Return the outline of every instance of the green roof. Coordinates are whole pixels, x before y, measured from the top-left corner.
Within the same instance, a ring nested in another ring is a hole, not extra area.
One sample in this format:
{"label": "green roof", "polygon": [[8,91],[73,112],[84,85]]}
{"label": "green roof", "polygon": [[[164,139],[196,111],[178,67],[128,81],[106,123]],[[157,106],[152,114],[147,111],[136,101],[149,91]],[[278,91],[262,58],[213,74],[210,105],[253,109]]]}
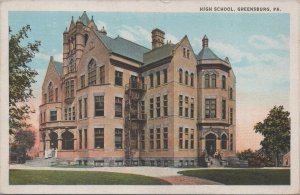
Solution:
{"label": "green roof", "polygon": [[53,63],[55,67],[56,70],[60,76],[63,75],[63,67],[61,62],[53,61]]}
{"label": "green roof", "polygon": [[151,50],[143,46],[137,44],[125,39],[118,36],[119,37],[115,38],[114,39],[108,36],[97,31],[95,31],[97,36],[109,50],[113,51],[112,52],[120,55],[134,60],[139,62],[143,63],[143,54]]}
{"label": "green roof", "polygon": [[80,18],[79,16],[79,20],[85,25],[87,25],[89,22],[90,21],[86,13],[86,12],[85,10]]}
{"label": "green roof", "polygon": [[198,61],[199,60],[219,60],[220,58],[207,47],[203,47],[203,48],[196,57]]}
{"label": "green roof", "polygon": [[156,48],[144,54],[144,65],[150,64],[157,61],[161,60],[172,55],[172,50],[174,49],[175,45],[176,44],[166,44],[158,48]]}

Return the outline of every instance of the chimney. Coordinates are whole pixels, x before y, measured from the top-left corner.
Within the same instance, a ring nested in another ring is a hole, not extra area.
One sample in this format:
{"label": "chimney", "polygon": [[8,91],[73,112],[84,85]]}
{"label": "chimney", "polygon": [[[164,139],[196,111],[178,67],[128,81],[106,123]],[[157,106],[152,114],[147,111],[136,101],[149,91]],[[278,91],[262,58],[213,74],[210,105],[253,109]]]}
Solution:
{"label": "chimney", "polygon": [[208,47],[208,39],[206,35],[205,35],[202,40],[202,45],[203,49],[204,47]]}
{"label": "chimney", "polygon": [[160,47],[164,45],[164,41],[165,37],[163,36],[165,36],[165,32],[164,32],[161,30],[157,28],[153,30],[152,31],[152,49],[154,49]]}

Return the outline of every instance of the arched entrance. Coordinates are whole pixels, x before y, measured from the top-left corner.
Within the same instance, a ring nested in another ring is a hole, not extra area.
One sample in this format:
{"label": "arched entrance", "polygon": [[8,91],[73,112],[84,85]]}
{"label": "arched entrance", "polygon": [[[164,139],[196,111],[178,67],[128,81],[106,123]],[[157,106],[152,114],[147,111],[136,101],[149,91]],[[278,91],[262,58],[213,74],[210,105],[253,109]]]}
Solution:
{"label": "arched entrance", "polygon": [[71,132],[67,131],[65,131],[62,135],[62,149],[65,150],[73,150],[74,148],[74,136]]}
{"label": "arched entrance", "polygon": [[53,132],[52,131],[49,135],[50,139],[50,148],[53,149],[51,148],[56,149],[58,148],[58,139],[57,141],[58,136],[57,133]]}
{"label": "arched entrance", "polygon": [[216,135],[215,135],[211,133],[207,135],[206,134],[205,140],[206,140],[205,144],[206,142],[206,150],[208,155],[213,155],[215,153],[216,149]]}

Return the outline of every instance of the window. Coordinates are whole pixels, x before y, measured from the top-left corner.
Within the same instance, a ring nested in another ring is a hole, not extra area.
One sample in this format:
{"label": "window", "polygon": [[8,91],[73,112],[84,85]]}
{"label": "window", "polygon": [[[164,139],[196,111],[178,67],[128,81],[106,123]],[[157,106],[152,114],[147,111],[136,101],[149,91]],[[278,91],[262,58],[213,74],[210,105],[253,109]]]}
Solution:
{"label": "window", "polygon": [[70,83],[70,97],[74,97],[74,80],[71,80]]}
{"label": "window", "polygon": [[179,69],[179,83],[182,83],[184,81],[182,80],[183,74],[182,76],[183,72],[182,69]]}
{"label": "window", "polygon": [[104,116],[104,96],[96,96],[94,97],[95,99],[94,98],[95,103],[95,116]]}
{"label": "window", "polygon": [[186,95],[185,97],[185,117],[188,117],[189,111],[189,99]]}
{"label": "window", "polygon": [[188,75],[189,75],[187,70],[185,73],[185,85],[188,85]]}
{"label": "window", "polygon": [[163,137],[163,149],[168,149],[168,127],[164,127],[163,130],[164,128]]}
{"label": "window", "polygon": [[87,103],[87,98],[84,98],[84,118],[87,118],[87,108],[88,110],[87,106],[88,108]]}
{"label": "window", "polygon": [[82,130],[79,130],[79,149],[82,149]]}
{"label": "window", "polygon": [[191,104],[190,117],[193,118],[194,118],[194,98],[191,98]]}
{"label": "window", "polygon": [[75,106],[73,106],[72,109],[72,117],[74,121],[76,118]]}
{"label": "window", "polygon": [[168,82],[168,78],[167,69],[165,69],[163,70],[164,78],[164,83],[167,83]]}
{"label": "window", "polygon": [[154,149],[154,129],[150,129],[150,149]]}
{"label": "window", "polygon": [[85,149],[87,149],[88,143],[87,129],[84,129],[84,145]]}
{"label": "window", "polygon": [[191,73],[190,80],[190,84],[193,88],[194,84],[194,75],[195,74]]}
{"label": "window", "polygon": [[187,49],[187,58],[191,57],[190,56],[190,51],[191,50]]}
{"label": "window", "polygon": [[163,98],[163,102],[164,112],[164,116],[168,116],[168,95],[164,95]]}
{"label": "window", "polygon": [[95,142],[94,144],[96,149],[103,149],[104,147],[104,128],[94,128],[94,134]]}
{"label": "window", "polygon": [[75,66],[74,60],[72,58],[69,63],[69,70],[68,68],[69,73],[75,72],[76,71]]}
{"label": "window", "polygon": [[44,112],[44,122],[46,122],[46,112]]}
{"label": "window", "polygon": [[71,82],[67,81],[66,80],[65,87],[66,98],[69,98],[70,96],[70,83]]}
{"label": "window", "polygon": [[153,118],[154,116],[154,99],[152,98],[150,98],[150,118]]}
{"label": "window", "polygon": [[86,33],[84,36],[84,44],[86,47],[88,39],[88,35]]}
{"label": "window", "polygon": [[96,61],[93,59],[91,59],[88,65],[88,84],[89,86],[97,84],[96,83]]}
{"label": "window", "polygon": [[226,89],[226,78],[223,74],[222,79],[222,89]]}
{"label": "window", "polygon": [[231,99],[233,99],[233,90],[234,89],[230,88],[229,97]]}
{"label": "window", "polygon": [[141,101],[140,102],[141,114],[145,114],[145,101],[143,100]]}
{"label": "window", "polygon": [[227,149],[227,137],[224,133],[221,137],[221,149]]}
{"label": "window", "polygon": [[157,149],[161,149],[161,133],[160,128],[155,129],[157,130],[156,133],[156,147]]}
{"label": "window", "polygon": [[81,88],[84,88],[85,86],[85,75],[82,75],[80,78]]}
{"label": "window", "polygon": [[185,128],[185,149],[188,149],[189,147],[189,135],[188,128]]}
{"label": "window", "polygon": [[66,130],[63,134],[62,132],[62,149],[65,150],[73,150],[74,148],[74,136],[71,132],[67,131]]}
{"label": "window", "polygon": [[82,119],[82,100],[80,99],[78,103],[79,103],[79,119]]}
{"label": "window", "polygon": [[183,147],[183,128],[181,127],[179,127],[179,149],[182,149]]}
{"label": "window", "polygon": [[160,97],[156,97],[156,116],[159,117],[160,117]]}
{"label": "window", "polygon": [[182,116],[183,114],[183,96],[181,95],[179,95],[179,116]]}
{"label": "window", "polygon": [[44,94],[43,99],[44,104],[48,103],[47,102],[47,94]]}
{"label": "window", "polygon": [[209,83],[210,77],[209,73],[208,75],[207,73],[205,76],[205,88],[209,88],[210,86],[210,81]]}
{"label": "window", "polygon": [[40,113],[40,123],[43,123],[42,113]]}
{"label": "window", "polygon": [[68,119],[71,120],[72,119],[71,114],[72,116],[72,111],[70,106],[68,109]]}
{"label": "window", "polygon": [[55,96],[56,100],[54,101],[58,102],[58,88],[55,88]]}
{"label": "window", "polygon": [[123,84],[123,72],[117,71],[115,71],[115,85],[117,85],[122,86]]}
{"label": "window", "polygon": [[233,123],[233,108],[230,108],[230,125],[234,124]]}
{"label": "window", "polygon": [[222,100],[222,119],[226,119],[226,100]]}
{"label": "window", "polygon": [[157,82],[157,86],[161,85],[160,84],[160,72],[158,72],[160,71],[156,72]]}
{"label": "window", "polygon": [[211,86],[212,88],[216,88],[216,74],[212,74],[212,79]]}
{"label": "window", "polygon": [[116,128],[115,131],[115,148],[118,149],[122,149],[123,145],[123,130],[121,129]]}
{"label": "window", "polygon": [[153,78],[153,74],[151,74],[149,75],[150,81],[150,87],[153,87],[154,85]]}
{"label": "window", "polygon": [[190,138],[190,148],[193,149],[194,149],[194,129],[191,129]]}
{"label": "window", "polygon": [[104,65],[100,67],[100,84],[104,84],[105,82],[105,66]]}
{"label": "window", "polygon": [[51,81],[48,86],[48,102],[51,103],[53,102],[53,92],[54,94],[53,89],[53,85]]}
{"label": "window", "polygon": [[57,111],[50,111],[50,121],[56,121],[57,119]]}
{"label": "window", "polygon": [[206,99],[205,102],[205,118],[216,118],[216,99]]}
{"label": "window", "polygon": [[141,145],[142,146],[140,146],[143,151],[145,148],[145,130],[141,130],[141,140],[140,138],[141,142],[140,140]]}
{"label": "window", "polygon": [[65,120],[68,120],[68,109],[66,107],[64,110],[64,114]]}
{"label": "window", "polygon": [[233,134],[230,134],[230,149],[232,152],[233,148]]}
{"label": "window", "polygon": [[115,97],[115,117],[122,117],[122,101],[123,99],[119,97]]}

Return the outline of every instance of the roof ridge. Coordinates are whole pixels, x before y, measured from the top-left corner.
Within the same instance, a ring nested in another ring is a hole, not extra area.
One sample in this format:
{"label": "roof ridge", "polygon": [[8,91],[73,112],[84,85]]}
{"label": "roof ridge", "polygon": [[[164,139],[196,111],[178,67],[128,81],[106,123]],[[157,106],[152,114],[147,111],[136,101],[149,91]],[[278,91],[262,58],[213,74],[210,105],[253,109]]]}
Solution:
{"label": "roof ridge", "polygon": [[[146,49],[150,50],[150,49],[144,46],[139,44],[132,41],[119,36],[118,36],[115,38],[114,39],[120,38],[132,43],[138,46],[144,47]],[[108,37],[109,37],[109,36],[108,35]]]}

